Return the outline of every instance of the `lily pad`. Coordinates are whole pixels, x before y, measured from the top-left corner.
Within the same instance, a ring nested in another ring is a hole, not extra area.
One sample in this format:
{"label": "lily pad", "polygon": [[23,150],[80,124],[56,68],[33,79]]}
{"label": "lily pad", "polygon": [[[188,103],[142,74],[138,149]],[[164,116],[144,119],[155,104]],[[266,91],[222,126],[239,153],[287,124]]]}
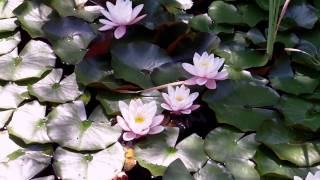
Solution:
{"label": "lily pad", "polygon": [[10,118],[13,112],[13,110],[2,110],[4,111],[0,111],[0,129],[2,129]]}
{"label": "lily pad", "polygon": [[2,131],[0,134],[0,146],[2,147],[0,155],[0,179],[30,179],[36,175],[44,169],[51,163],[52,151],[52,147],[48,146],[29,146],[25,148],[17,144],[9,138],[9,135],[7,131]]}
{"label": "lily pad", "polygon": [[[9,53],[10,52],[17,47],[17,46],[21,40],[20,32],[18,32],[16,33],[11,35],[10,33],[9,36],[1,36],[0,34],[0,55]],[[0,26],[1,28],[1,24]]]}
{"label": "lily pad", "polygon": [[15,16],[13,12],[13,10],[19,6],[19,5],[23,3],[23,0],[4,0],[0,1],[0,19],[4,19],[13,17]]}
{"label": "lily pad", "polygon": [[[85,150],[96,150],[103,149],[116,142],[121,134],[121,128],[114,126],[112,127],[105,116],[97,117],[102,115],[96,112],[92,113],[88,119],[86,113],[84,105],[82,101],[75,101],[74,103],[70,103],[64,104],[58,106],[49,114],[47,127],[48,129],[48,134],[50,138],[53,141],[64,147],[67,147],[78,151]],[[99,120],[101,118],[105,119],[105,121]]]}
{"label": "lily pad", "polygon": [[215,90],[210,90],[205,93],[202,98],[209,106],[209,107],[215,111],[218,122],[222,123],[226,123],[234,126],[244,131],[252,130],[256,130],[264,120],[271,119],[277,116],[276,112],[264,107],[270,107],[274,106],[278,103],[279,97],[277,92],[263,84],[255,81],[240,80],[234,81],[224,81],[218,84],[218,88]]}
{"label": "lily pad", "polygon": [[[173,161],[179,158],[184,164],[189,171],[194,172],[200,169],[204,165],[207,160],[207,157],[201,147],[203,146],[203,141],[197,134],[193,134],[186,138],[176,145],[176,143],[178,136],[178,128],[167,128],[165,131],[159,134],[148,137],[136,144],[135,149],[136,156],[138,161],[140,165],[150,170],[152,174],[156,176],[163,175],[165,168],[170,165]],[[158,171],[152,170],[154,169],[158,169]]]}
{"label": "lily pad", "polygon": [[46,110],[46,106],[40,104],[36,101],[32,101],[32,102],[24,104],[24,105],[15,110],[14,115],[13,113],[12,119],[7,127],[8,130],[10,134],[14,135],[20,138],[26,143],[46,143],[51,142],[51,141],[47,134],[47,129],[46,127],[47,119],[45,116]]}
{"label": "lily pad", "polygon": [[99,16],[101,15],[101,14],[100,10],[104,9],[103,7],[95,5],[91,6],[84,5],[86,4],[88,0],[66,0],[62,1],[58,0],[48,0],[48,4],[56,10],[62,16],[74,16],[91,22]]}
{"label": "lily pad", "polygon": [[27,91],[27,87],[25,86],[19,86],[13,83],[9,83],[3,87],[0,87],[0,100],[1,98],[0,105],[0,109],[10,109],[17,108],[20,103],[24,101],[27,97],[26,95]]}
{"label": "lily pad", "polygon": [[106,149],[100,151],[95,153],[78,153],[66,150],[60,147],[55,151],[54,162],[54,168],[56,173],[59,178],[64,179],[81,179],[86,180],[101,179],[111,179],[116,176],[117,173],[121,171],[124,164],[125,158],[125,153],[121,144],[117,142]]}
{"label": "lily pad", "polygon": [[14,10],[14,13],[17,17],[22,26],[22,28],[28,32],[30,36],[34,38],[43,36],[44,34],[41,28],[50,18],[51,13],[52,14],[53,10],[48,6],[44,5],[41,1],[37,0],[34,0],[30,1],[25,1],[18,7]]}
{"label": "lily pad", "polygon": [[81,93],[78,86],[76,81],[76,77],[74,73],[68,76],[61,80],[63,71],[62,69],[53,69],[49,74],[39,81],[31,86],[29,88],[30,93],[38,98],[41,102],[46,101],[58,103],[63,103],[69,101],[75,100]]}
{"label": "lily pad", "polygon": [[47,22],[42,28],[46,36],[52,44],[55,52],[61,59],[64,62],[68,64],[78,64],[83,58],[87,51],[87,48],[90,43],[96,36],[93,30],[90,25],[86,22],[80,19],[73,17],[63,17],[61,18],[53,19]]}
{"label": "lily pad", "polygon": [[112,66],[114,70],[115,76],[117,78],[123,79],[127,81],[138,85],[143,88],[148,88],[153,86],[151,80],[150,75],[154,69],[164,64],[172,61],[170,57],[166,55],[165,51],[156,45],[150,43],[144,42],[134,42],[132,43],[124,44],[116,46],[111,49],[112,57]]}
{"label": "lily pad", "polygon": [[39,77],[47,70],[52,68],[55,64],[55,60],[56,58],[50,46],[42,41],[36,40],[30,40],[25,46],[18,56],[18,50],[16,47],[14,50],[7,54],[0,56],[0,67],[1,71],[0,75],[0,79],[10,81],[14,81],[21,80],[29,78]]}
{"label": "lily pad", "polygon": [[163,179],[164,180],[193,180],[192,176],[190,174],[187,169],[184,165],[182,161],[180,159],[176,159],[178,160],[173,161],[167,168],[164,174]]}
{"label": "lily pad", "polygon": [[207,179],[214,180],[233,180],[232,174],[230,173],[228,169],[221,164],[219,164],[213,161],[214,160],[209,160],[204,167],[203,167],[196,173],[194,175],[195,180],[209,180]]}
{"label": "lily pad", "polygon": [[17,18],[9,18],[7,19],[0,19],[0,32],[14,31],[18,26],[17,22]]}

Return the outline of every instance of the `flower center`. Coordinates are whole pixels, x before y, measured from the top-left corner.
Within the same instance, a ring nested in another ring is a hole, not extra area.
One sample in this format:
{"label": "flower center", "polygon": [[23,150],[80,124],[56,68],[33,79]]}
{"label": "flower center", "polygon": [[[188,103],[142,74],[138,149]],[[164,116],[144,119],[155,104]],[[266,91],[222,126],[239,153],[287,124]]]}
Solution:
{"label": "flower center", "polygon": [[178,102],[179,100],[179,102],[184,100],[184,97],[179,95],[178,94],[175,98]]}
{"label": "flower center", "polygon": [[144,117],[140,116],[136,116],[135,119],[135,123],[143,123],[145,121]]}
{"label": "flower center", "polygon": [[206,68],[210,67],[211,65],[211,63],[207,60],[203,60],[200,64],[201,67]]}

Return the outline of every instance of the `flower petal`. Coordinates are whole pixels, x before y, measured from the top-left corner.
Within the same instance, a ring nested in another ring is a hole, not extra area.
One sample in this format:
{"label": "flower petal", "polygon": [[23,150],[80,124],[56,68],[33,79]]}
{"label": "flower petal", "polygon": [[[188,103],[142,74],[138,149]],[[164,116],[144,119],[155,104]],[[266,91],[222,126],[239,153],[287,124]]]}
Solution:
{"label": "flower petal", "polygon": [[151,125],[149,126],[152,128],[161,124],[164,118],[164,115],[160,114],[162,115],[158,115],[154,117]]}
{"label": "flower petal", "polygon": [[222,72],[218,72],[218,73],[214,78],[214,79],[219,80],[223,80],[228,79],[228,72],[226,71],[220,71]]}
{"label": "flower petal", "polygon": [[123,135],[123,140],[126,141],[130,141],[136,138],[137,138],[136,134],[132,132],[124,132]]}
{"label": "flower petal", "polygon": [[125,34],[126,32],[126,26],[120,26],[118,27],[117,27],[114,33],[115,38],[118,39],[122,38]]}
{"label": "flower petal", "polygon": [[194,77],[189,79],[184,81],[184,84],[189,85],[193,85],[197,84],[196,79],[197,81],[197,77]]}
{"label": "flower petal", "polygon": [[196,104],[191,106],[191,110],[193,111],[201,107],[199,106],[201,105]]}
{"label": "flower petal", "polygon": [[145,5],[141,4],[139,5],[133,8],[135,9],[132,10],[131,19],[132,20],[136,19],[136,18],[143,8],[144,6]]}
{"label": "flower petal", "polygon": [[214,80],[208,80],[206,84],[206,87],[209,89],[216,89],[216,81]]}
{"label": "flower petal", "polygon": [[207,83],[208,79],[206,78],[202,78],[200,77],[196,79],[196,83],[201,86]]}
{"label": "flower petal", "polygon": [[121,116],[117,116],[117,121],[120,127],[125,131],[131,131],[128,125],[125,121]]}
{"label": "flower petal", "polygon": [[100,31],[104,31],[112,29],[114,26],[106,25],[103,26],[98,29]]}
{"label": "flower petal", "polygon": [[181,114],[191,114],[191,109],[187,109],[179,112],[183,113]]}
{"label": "flower petal", "polygon": [[197,76],[198,75],[196,70],[194,66],[188,63],[182,63],[182,67],[188,72],[193,75]]}
{"label": "flower petal", "polygon": [[173,109],[167,104],[165,103],[162,103],[161,106],[162,108],[170,111]]}
{"label": "flower petal", "polygon": [[146,14],[144,14],[142,15],[137,17],[131,21],[128,25],[131,25],[136,23],[143,19],[145,16],[146,18]]}
{"label": "flower petal", "polygon": [[162,126],[154,126],[156,127],[152,127],[149,132],[148,134],[157,134],[163,131],[164,129],[164,127]]}

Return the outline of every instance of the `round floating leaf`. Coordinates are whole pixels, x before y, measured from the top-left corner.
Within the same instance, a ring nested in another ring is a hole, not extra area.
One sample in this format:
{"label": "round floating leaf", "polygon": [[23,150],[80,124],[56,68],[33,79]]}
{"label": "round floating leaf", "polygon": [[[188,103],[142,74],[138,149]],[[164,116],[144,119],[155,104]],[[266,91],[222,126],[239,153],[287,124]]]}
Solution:
{"label": "round floating leaf", "polygon": [[288,59],[278,59],[275,64],[269,76],[271,82],[274,87],[285,92],[297,95],[304,94],[308,93],[309,94],[313,93],[319,83],[319,76],[317,72],[313,72],[310,70],[296,69],[294,74],[292,68],[290,67],[290,63]]}
{"label": "round floating leaf", "polygon": [[19,86],[13,83],[9,83],[3,87],[0,87],[0,100],[1,98],[0,105],[0,109],[8,109],[17,108],[20,103],[27,98],[26,95],[27,91],[27,87],[25,86]]}
{"label": "round floating leaf", "polygon": [[[198,148],[203,146],[203,141],[200,137],[195,134],[191,135],[183,140],[175,146],[178,135],[178,130],[175,128],[168,128],[163,132],[153,136],[147,137],[142,141],[139,142],[135,147],[135,151],[138,162],[143,166],[148,169],[152,170],[153,175],[157,176],[159,175],[163,175],[163,170],[171,163],[178,158],[181,159],[184,164],[188,170],[194,172],[200,169],[206,161],[207,157],[204,152],[202,148]],[[155,175],[154,167],[160,169]]]}
{"label": "round floating leaf", "polygon": [[216,23],[237,24],[246,24],[252,27],[262,20],[267,16],[264,15],[266,15],[259,7],[252,3],[250,4],[239,5],[238,9],[236,6],[235,6],[222,1],[214,1],[209,7],[208,13],[212,20]]}
{"label": "round floating leaf", "polygon": [[298,134],[290,128],[286,127],[283,123],[276,121],[266,121],[257,132],[257,140],[263,143],[273,150],[273,151],[279,158],[279,159],[291,162],[296,165],[301,167],[310,166],[320,162],[320,156],[319,152],[320,144],[318,140],[311,141],[307,141],[313,137],[308,134],[301,132]]}
{"label": "round floating leaf", "polygon": [[89,0],[66,0],[62,1],[58,0],[49,0],[49,5],[55,9],[61,16],[73,16],[84,19],[84,20],[92,22],[95,19],[99,16],[101,15],[100,9],[101,10],[104,8],[100,6],[86,6],[85,3]]}
{"label": "round floating leaf", "polygon": [[260,179],[260,177],[258,173],[255,168],[255,164],[253,161],[246,159],[237,158],[233,159],[232,158],[225,162],[226,166],[232,174],[235,180],[258,180]]}
{"label": "round floating leaf", "polygon": [[315,23],[318,21],[317,10],[312,6],[311,5],[304,2],[299,2],[301,3],[291,3],[291,7],[290,5],[287,10],[281,23],[281,27],[284,28],[290,28],[298,26],[298,27],[302,27],[308,29],[312,29]]}
{"label": "round floating leaf", "polygon": [[36,175],[44,169],[50,164],[52,155],[52,148],[49,146],[31,146],[24,148],[20,146],[10,139],[7,131],[2,131],[0,134],[0,144],[1,148],[0,157],[0,179],[30,179]]}
{"label": "round floating leaf", "polygon": [[226,169],[223,165],[219,164],[218,164],[212,160],[209,160],[203,168],[202,168],[196,173],[194,175],[195,180],[209,180],[207,179],[214,180],[233,180],[233,178],[231,174],[228,169]]}
{"label": "round floating leaf", "polygon": [[[9,36],[1,36],[1,33],[0,36],[0,55],[9,53],[10,52],[17,47],[17,46],[21,40],[20,33],[21,32],[18,32],[13,35],[9,34]],[[1,24],[0,26],[1,28]]]}
{"label": "round floating leaf", "polygon": [[43,4],[42,3],[41,1],[37,0],[34,0],[30,1],[26,1],[14,10],[14,13],[17,17],[22,26],[22,28],[28,32],[30,36],[34,38],[43,36],[42,26],[49,20],[49,17],[53,11],[51,8]]}
{"label": "round floating leaf", "polygon": [[232,81],[224,81],[219,83],[216,90],[210,90],[205,93],[202,98],[211,108],[215,111],[217,119],[220,123],[226,123],[235,126],[240,129],[244,131],[251,130],[256,130],[264,120],[270,119],[277,116],[275,111],[264,108],[272,106],[277,104],[279,99],[279,95],[272,89],[268,87],[261,83],[254,81],[243,81],[245,80]]}
{"label": "round floating leaf", "polygon": [[280,160],[271,152],[266,149],[260,148],[259,149],[256,153],[254,159],[257,165],[257,169],[259,172],[261,176],[270,175],[277,175],[280,177],[284,177],[288,178],[293,179],[294,176],[305,177],[310,170],[316,170],[316,168],[300,168],[298,167]]}
{"label": "round floating leaf", "polygon": [[4,19],[14,17],[15,15],[13,14],[13,10],[18,7],[22,2],[23,4],[23,0],[1,0],[0,3],[0,19]]}
{"label": "round floating leaf", "polygon": [[72,17],[64,17],[48,21],[42,28],[46,36],[53,45],[53,48],[56,54],[60,57],[62,61],[68,64],[76,64],[80,62],[83,58],[87,51],[87,47],[89,44],[96,36],[93,30],[89,24],[82,20]]}
{"label": "round floating leaf", "polygon": [[39,81],[31,86],[30,87],[29,89],[31,94],[37,97],[41,102],[46,101],[58,103],[63,103],[69,101],[75,100],[81,93],[78,86],[76,81],[76,77],[74,73],[68,76],[61,80],[63,71],[62,69],[53,69],[49,74]]}
{"label": "round floating leaf", "polygon": [[161,85],[177,81],[186,79],[190,76],[182,67],[181,63],[168,63],[156,68],[155,68],[151,74],[151,78],[153,83],[156,85]]}
{"label": "round floating leaf", "polygon": [[125,158],[125,153],[122,146],[117,142],[115,144],[107,148],[96,153],[87,153],[89,154],[71,152],[60,147],[55,151],[54,162],[54,168],[56,173],[59,178],[64,179],[84,179],[88,180],[101,179],[111,179],[116,176],[117,173],[121,171],[124,164]]}
{"label": "round floating leaf", "polygon": [[211,28],[212,24],[213,24],[211,18],[207,15],[209,14],[202,14],[200,15],[194,16],[193,18],[189,20],[189,26],[196,30],[200,31],[201,32],[211,32]]}
{"label": "round floating leaf", "polygon": [[15,81],[30,78],[36,77],[40,77],[45,71],[52,68],[55,64],[55,60],[56,58],[50,46],[42,41],[34,40],[30,40],[20,53],[18,56],[18,50],[17,48],[8,54],[0,56],[0,79],[10,81]]}
{"label": "round floating leaf", "polygon": [[97,111],[90,115],[89,119],[87,119],[86,113],[84,105],[82,101],[75,101],[77,102],[64,104],[57,107],[49,114],[47,127],[49,137],[55,142],[64,147],[67,147],[76,150],[96,150],[103,149],[117,141],[121,134],[121,129],[118,127],[112,127],[108,122],[107,117],[99,117],[105,119],[105,121],[101,120],[97,121],[97,116],[102,114],[97,114]]}
{"label": "round floating leaf", "polygon": [[77,81],[82,84],[86,86],[96,86],[101,85],[105,86],[110,89],[114,89],[118,88],[122,84],[120,80],[114,78],[113,73],[114,75],[114,73],[110,66],[110,61],[109,63],[104,59],[106,58],[94,58],[90,59],[86,59],[77,64],[75,68],[75,72],[77,77]]}
{"label": "round floating leaf", "polygon": [[204,145],[204,148],[209,157],[214,160],[222,162],[228,162],[230,158],[238,158],[249,159],[253,157],[256,151],[258,144],[255,140],[255,134],[246,135],[230,129],[218,127],[210,132],[206,137]]}
{"label": "round floating leaf", "polygon": [[16,22],[17,20],[17,18],[10,18],[6,19],[0,19],[0,32],[14,31],[18,26]]}
{"label": "round floating leaf", "polygon": [[15,111],[9,124],[7,128],[8,128],[9,133],[14,135],[22,139],[24,142],[29,143],[46,143],[51,142],[47,134],[47,129],[46,127],[47,119],[45,116],[46,110],[46,106],[41,105],[36,101],[32,101],[32,102],[24,104],[24,105],[20,107],[16,110]]}
{"label": "round floating leaf", "polygon": [[111,49],[112,57],[112,66],[114,70],[116,78],[120,78],[138,85],[143,88],[153,87],[150,77],[150,75],[154,69],[164,64],[172,61],[170,57],[166,55],[165,51],[161,49],[156,45],[150,43],[144,42],[134,42],[132,43],[119,45]]}
{"label": "round floating leaf", "polygon": [[6,123],[9,119],[11,116],[13,112],[13,110],[2,110],[4,111],[0,111],[0,129],[4,127]]}
{"label": "round floating leaf", "polygon": [[281,99],[280,104],[279,106],[285,118],[285,122],[287,125],[296,126],[302,126],[311,129],[312,131],[316,131],[320,128],[320,124],[319,120],[320,116],[320,106],[312,103],[305,100],[293,97],[287,96],[282,96]]}
{"label": "round floating leaf", "polygon": [[163,179],[164,180],[193,180],[192,176],[190,174],[187,169],[184,165],[182,161],[180,159],[176,159],[178,160],[173,161],[167,168],[164,174]]}

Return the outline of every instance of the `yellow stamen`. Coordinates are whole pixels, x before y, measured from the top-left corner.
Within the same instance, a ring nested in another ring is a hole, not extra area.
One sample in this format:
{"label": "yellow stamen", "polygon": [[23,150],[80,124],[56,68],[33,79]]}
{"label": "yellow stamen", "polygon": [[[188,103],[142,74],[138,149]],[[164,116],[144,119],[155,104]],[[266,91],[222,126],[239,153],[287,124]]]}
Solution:
{"label": "yellow stamen", "polygon": [[145,121],[144,117],[140,116],[136,116],[138,117],[135,117],[135,123],[143,123]]}
{"label": "yellow stamen", "polygon": [[210,63],[208,60],[203,60],[200,64],[200,66],[206,68],[210,67],[211,64]]}
{"label": "yellow stamen", "polygon": [[185,99],[184,98],[183,96],[178,96],[180,95],[176,96],[175,98],[177,101],[181,101]]}

